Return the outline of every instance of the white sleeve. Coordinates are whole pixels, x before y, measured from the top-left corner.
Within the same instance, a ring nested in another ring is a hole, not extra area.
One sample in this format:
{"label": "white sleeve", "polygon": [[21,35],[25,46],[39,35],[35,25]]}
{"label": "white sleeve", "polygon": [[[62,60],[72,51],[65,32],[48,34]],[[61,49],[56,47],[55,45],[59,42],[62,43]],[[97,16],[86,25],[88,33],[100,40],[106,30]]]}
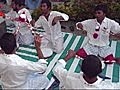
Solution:
{"label": "white sleeve", "polygon": [[26,14],[27,19],[30,23],[32,20],[32,18],[30,13],[27,9]]}
{"label": "white sleeve", "polygon": [[68,21],[69,17],[67,14],[55,11],[54,11],[56,15],[54,16],[62,16],[64,19],[64,21]]}
{"label": "white sleeve", "polygon": [[88,27],[90,23],[90,20],[87,20],[80,22],[76,23],[76,29],[77,28],[78,30],[82,30],[81,29],[77,27],[77,25],[80,23],[83,25],[83,30],[87,31],[89,27]]}
{"label": "white sleeve", "polygon": [[28,61],[26,60],[25,64],[26,62],[26,66],[27,70],[34,71],[38,72],[43,73],[45,72],[47,67],[47,64],[46,60],[42,59],[38,60],[38,62],[34,62]]}
{"label": "white sleeve", "polygon": [[110,30],[115,34],[120,33],[120,27],[119,23],[116,22],[112,20],[111,26],[112,25]]}
{"label": "white sleeve", "polygon": [[60,82],[60,83],[64,84],[65,81],[67,76],[68,71],[65,69],[64,70],[66,63],[63,59],[61,60],[59,60],[56,65],[53,69],[53,72],[54,74]]}

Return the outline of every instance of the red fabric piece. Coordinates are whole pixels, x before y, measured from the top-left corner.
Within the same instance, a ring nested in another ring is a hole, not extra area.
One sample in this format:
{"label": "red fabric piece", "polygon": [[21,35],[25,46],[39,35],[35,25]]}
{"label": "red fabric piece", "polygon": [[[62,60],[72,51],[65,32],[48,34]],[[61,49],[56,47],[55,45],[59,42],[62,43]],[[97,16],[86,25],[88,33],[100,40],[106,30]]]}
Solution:
{"label": "red fabric piece", "polygon": [[87,55],[86,51],[82,48],[80,49],[76,52],[76,55],[80,56],[81,58],[85,58]]}
{"label": "red fabric piece", "polygon": [[96,39],[98,36],[98,34],[96,33],[93,34],[94,39]]}
{"label": "red fabric piece", "polygon": [[104,58],[105,62],[107,60],[109,60],[110,62],[116,59],[114,58],[113,54],[111,54]]}
{"label": "red fabric piece", "polygon": [[19,15],[19,21],[24,22],[25,22],[25,19],[20,17]]}

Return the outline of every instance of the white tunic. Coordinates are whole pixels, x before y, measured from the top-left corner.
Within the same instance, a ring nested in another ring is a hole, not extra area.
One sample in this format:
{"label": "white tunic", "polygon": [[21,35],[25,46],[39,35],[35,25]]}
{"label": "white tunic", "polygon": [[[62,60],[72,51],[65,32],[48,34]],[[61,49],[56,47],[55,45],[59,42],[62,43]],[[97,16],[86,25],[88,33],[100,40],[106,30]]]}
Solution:
{"label": "white tunic", "polygon": [[[52,22],[54,18],[54,17],[58,16],[62,16],[64,19],[64,21],[67,21],[69,18],[69,16],[63,13],[62,13],[55,11],[51,11],[49,17],[48,18],[48,22],[47,20],[44,16],[40,16],[39,18],[35,23],[35,27],[43,27],[43,28],[45,31],[45,36],[44,37],[51,42],[52,42],[54,48],[55,46],[55,44],[61,42],[57,39],[62,38],[63,38],[61,31],[61,26],[59,21],[53,26],[52,27]],[[59,47],[55,47],[57,48],[62,47],[60,45],[62,44],[59,44]],[[63,43],[62,41],[61,43]]]}
{"label": "white tunic", "polygon": [[[2,84],[2,88],[8,88],[10,89],[15,88],[24,89],[22,88],[28,89],[35,88],[33,89],[37,88],[42,89],[46,87],[48,83],[48,80],[46,76],[43,76],[43,74],[46,70],[47,66],[47,62],[46,61],[42,59],[38,60],[38,62],[33,62],[25,60],[18,56],[14,54],[7,55],[5,54],[0,54],[0,73]],[[38,74],[39,73],[40,73],[42,74]],[[37,83],[32,83],[35,82]]]}
{"label": "white tunic", "polygon": [[54,67],[53,71],[54,75],[58,78],[62,86],[61,87],[65,89],[93,89],[91,90],[96,89],[116,89],[114,88],[119,89],[120,87],[120,83],[114,83],[114,84],[109,81],[110,80],[104,81],[100,78],[98,76],[98,79],[95,83],[91,84],[87,83],[84,79],[83,77],[83,73],[74,73],[70,72],[65,69],[66,62],[63,60],[59,60],[55,67]]}
{"label": "white tunic", "polygon": [[[89,38],[89,43],[93,45],[100,46],[105,46],[109,45],[109,40],[110,32],[115,33],[113,34],[120,33],[120,25],[116,22],[115,21],[110,19],[106,17],[105,18],[102,22],[101,25],[98,23],[96,19],[92,19],[86,20],[82,22],[81,22],[83,26],[83,29],[87,31],[87,35]],[[95,38],[93,38],[93,34],[96,33],[98,34],[98,36],[95,40]],[[101,29],[99,31],[95,31],[96,27],[99,27]],[[79,23],[78,21],[77,25]]]}
{"label": "white tunic", "polygon": [[[19,32],[23,35],[27,33],[28,32],[30,32],[30,28],[28,27],[27,22],[22,22],[18,22],[18,25],[20,29]],[[29,24],[32,20],[31,14],[30,14],[29,10],[28,10],[25,8],[22,9],[18,11],[18,16],[19,16],[24,13],[26,17],[25,20],[26,21],[28,21]]]}

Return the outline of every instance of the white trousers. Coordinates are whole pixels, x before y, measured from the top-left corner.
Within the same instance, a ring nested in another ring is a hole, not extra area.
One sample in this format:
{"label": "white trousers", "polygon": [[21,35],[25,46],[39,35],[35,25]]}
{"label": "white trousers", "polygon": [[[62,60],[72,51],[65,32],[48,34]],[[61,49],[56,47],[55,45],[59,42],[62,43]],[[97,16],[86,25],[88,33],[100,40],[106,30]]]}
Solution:
{"label": "white trousers", "polygon": [[16,36],[16,40],[18,44],[27,45],[29,45],[33,43],[34,41],[34,37],[31,32],[30,30],[28,33],[27,31],[27,33],[23,35],[19,32],[18,32]]}
{"label": "white trousers", "polygon": [[112,54],[113,51],[112,50],[110,46],[103,46],[101,47],[92,45],[92,44],[87,43],[87,44],[82,48],[86,51],[87,55],[93,54],[94,55],[98,55],[104,58],[111,54]]}
{"label": "white trousers", "polygon": [[54,43],[54,45],[52,41],[47,39],[48,38],[43,37],[42,40],[41,47],[47,47],[52,49],[54,51],[52,52],[59,53],[64,49],[63,45],[64,39],[61,37],[55,40]]}

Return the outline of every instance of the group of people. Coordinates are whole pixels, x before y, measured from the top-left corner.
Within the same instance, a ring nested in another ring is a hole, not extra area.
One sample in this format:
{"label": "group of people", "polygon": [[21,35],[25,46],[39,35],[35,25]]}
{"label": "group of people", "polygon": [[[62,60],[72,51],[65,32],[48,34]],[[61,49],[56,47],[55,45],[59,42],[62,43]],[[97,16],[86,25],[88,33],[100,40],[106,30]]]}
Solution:
{"label": "group of people", "polygon": [[[1,46],[0,55],[0,73],[2,84],[2,88],[7,89],[19,88],[26,89],[45,89],[49,83],[48,77],[43,74],[46,70],[47,66],[47,61],[46,61],[41,49],[42,47],[46,48],[50,48],[53,52],[58,53],[60,53],[65,48],[63,46],[64,40],[62,35],[60,21],[68,21],[69,17],[67,14],[56,11],[50,11],[52,10],[51,6],[51,2],[48,0],[42,0],[40,6],[40,7],[42,14],[37,21],[33,22],[31,15],[28,9],[25,8],[25,4],[20,2],[21,1],[17,0],[10,5],[12,5],[12,9],[7,15],[6,13],[6,18],[9,18],[15,24],[16,28],[14,34],[9,33],[5,33],[0,39],[0,48]],[[101,4],[97,6],[96,6],[94,12],[95,10],[95,19],[89,19],[82,22],[78,22],[75,27],[80,30],[84,30],[87,32],[87,36],[89,39],[86,45],[85,45],[76,52],[72,50],[69,50],[68,53],[64,59],[58,61],[53,70],[53,72],[56,77],[60,82],[61,84],[61,88],[68,89],[96,89],[119,88],[118,82],[114,84],[103,81],[103,79],[97,76],[102,72],[102,65],[99,57],[102,57],[106,64],[111,64],[115,62],[120,63],[120,58],[116,59],[113,55],[111,47],[109,45],[109,38],[110,34],[119,34],[120,32],[120,25],[116,22],[106,17],[107,12],[107,8],[106,5]],[[15,54],[17,47],[17,43],[24,45],[29,45],[33,43],[35,44],[35,45],[39,60],[36,62],[27,61]],[[66,61],[70,60],[70,58],[77,57],[75,56],[83,58],[81,69],[83,73],[71,73],[69,72],[65,69]],[[45,32],[41,38],[41,36],[37,34],[33,35],[32,33],[32,29],[33,27],[37,28],[42,27],[45,31]],[[15,16],[11,17],[14,11],[15,15]],[[77,84],[74,82],[78,82]]]}

